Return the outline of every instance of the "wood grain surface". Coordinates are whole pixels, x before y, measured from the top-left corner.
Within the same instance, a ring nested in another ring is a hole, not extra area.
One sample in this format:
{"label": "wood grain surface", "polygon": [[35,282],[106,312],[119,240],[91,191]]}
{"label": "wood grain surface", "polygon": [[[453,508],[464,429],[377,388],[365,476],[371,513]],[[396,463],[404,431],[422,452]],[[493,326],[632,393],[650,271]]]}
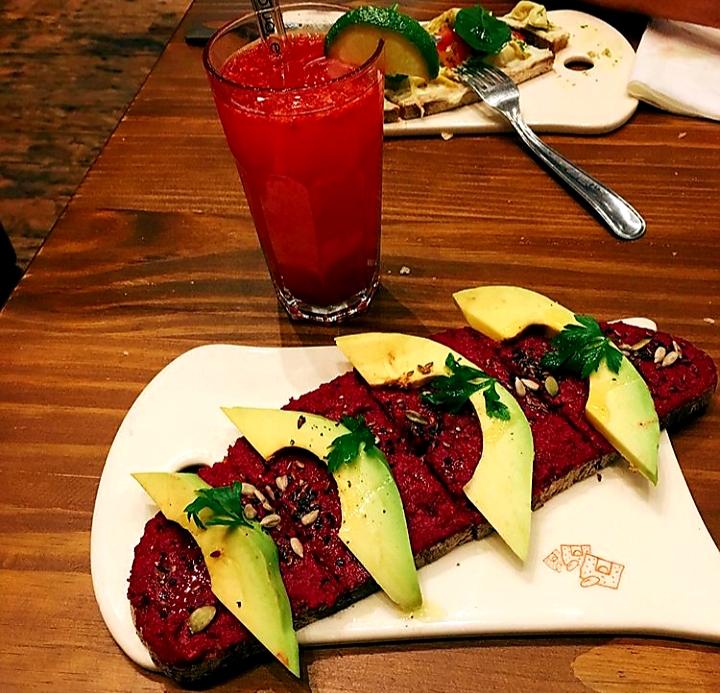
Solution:
{"label": "wood grain surface", "polygon": [[5,0],[0,6],[0,220],[6,229],[17,252],[19,266],[24,270],[45,239],[161,53],[189,4],[189,0],[147,0],[119,3],[114,0]]}
{"label": "wood grain surface", "polygon": [[[426,333],[463,324],[450,296],[454,290],[487,283],[516,283],[546,293],[574,309],[603,319],[642,315],[655,319],[661,328],[690,339],[720,362],[720,125],[673,116],[643,106],[623,129],[601,137],[549,136],[545,140],[627,198],[647,218],[648,233],[632,244],[616,241],[585,209],[526,155],[512,135],[388,140],[384,152],[382,288],[367,315],[337,329],[291,323],[278,307],[201,66],[199,50],[185,45],[182,32],[196,24],[221,22],[238,11],[237,3],[197,0],[0,316],[0,581],[5,607],[0,613],[4,642],[0,652],[0,689],[16,691],[174,691],[174,683],[133,666],[112,640],[95,605],[89,569],[89,534],[96,488],[108,450],[126,411],[151,378],[172,359],[193,346],[220,342],[269,346],[328,345],[336,334],[372,329]],[[225,691],[401,692],[412,691],[634,692],[720,691],[720,649],[712,645],[652,638],[554,637],[497,638],[315,649],[303,653],[303,678],[299,682],[270,662],[218,687]],[[720,541],[720,404],[717,396],[704,415],[672,436],[687,481],[716,544]],[[641,24],[634,17],[605,15],[635,41]],[[420,19],[446,8],[437,0],[425,0],[410,9]],[[487,3],[498,12],[510,5]]]}

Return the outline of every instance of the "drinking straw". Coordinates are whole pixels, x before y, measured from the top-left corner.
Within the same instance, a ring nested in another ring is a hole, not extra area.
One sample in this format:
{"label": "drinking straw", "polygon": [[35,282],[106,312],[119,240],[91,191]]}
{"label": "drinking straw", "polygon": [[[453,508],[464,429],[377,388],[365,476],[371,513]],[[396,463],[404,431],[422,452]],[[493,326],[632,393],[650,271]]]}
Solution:
{"label": "drinking straw", "polygon": [[255,11],[259,30],[261,38],[273,54],[278,55],[282,52],[286,37],[286,33],[281,11],[279,0],[252,0],[252,4]]}

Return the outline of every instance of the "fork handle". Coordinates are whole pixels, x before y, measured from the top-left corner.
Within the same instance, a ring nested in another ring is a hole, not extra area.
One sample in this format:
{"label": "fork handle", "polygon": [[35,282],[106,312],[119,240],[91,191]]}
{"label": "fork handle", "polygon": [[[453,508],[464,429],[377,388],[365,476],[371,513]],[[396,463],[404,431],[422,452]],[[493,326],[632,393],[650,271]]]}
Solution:
{"label": "fork handle", "polygon": [[645,233],[646,227],[645,220],[627,201],[574,164],[541,140],[521,118],[517,117],[508,118],[522,140],[538,159],[587,202],[590,206],[607,225],[613,234],[622,240],[634,240],[639,238]]}

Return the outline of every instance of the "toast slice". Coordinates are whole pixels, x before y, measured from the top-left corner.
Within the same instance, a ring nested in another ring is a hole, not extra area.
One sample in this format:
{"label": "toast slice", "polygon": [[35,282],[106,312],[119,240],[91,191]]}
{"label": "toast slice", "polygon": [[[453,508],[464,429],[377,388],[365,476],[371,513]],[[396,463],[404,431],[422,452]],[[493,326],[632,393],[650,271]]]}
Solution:
{"label": "toast slice", "polygon": [[[354,372],[349,372],[286,404],[287,410],[308,411],[339,420],[343,414],[363,417],[386,455],[403,500],[412,548],[418,566],[434,561],[461,543],[487,536],[493,529],[461,493],[482,449],[481,430],[470,410],[455,414],[433,409],[420,400],[418,392],[391,388],[371,388]],[[259,490],[247,500],[258,518],[271,511],[280,515],[283,521],[270,533],[277,542],[281,570],[297,628],[344,607],[378,589],[368,574],[338,539],[339,503],[333,478],[322,463],[300,450],[285,451],[266,463],[241,437],[229,450],[224,460],[198,472],[213,487],[244,480]],[[189,534],[159,514],[148,522],[137,548],[129,581],[128,596],[138,632],[161,671],[183,685],[206,684],[224,672],[236,673],[262,655],[262,649],[244,627],[214,598],[202,555]],[[543,387],[548,377],[540,362],[549,345],[547,336],[531,330],[502,345],[466,327],[440,333],[433,338],[460,353],[514,392],[529,421],[536,446],[532,504],[535,509],[575,483],[592,476],[619,457],[609,444],[584,419],[587,384],[571,375],[556,376],[557,391]],[[609,324],[602,327],[645,377],[663,426],[676,426],[708,405],[717,387],[717,369],[709,356],[689,343],[662,332],[620,324]],[[207,604],[217,607],[213,621],[199,633],[188,630],[189,613]],[[301,519],[317,509],[314,521],[306,524]],[[290,539],[298,539],[304,549],[299,555]]]}
{"label": "toast slice", "polygon": [[[484,58],[487,62],[501,69],[517,84],[527,81],[552,70],[556,52],[567,45],[570,35],[561,28],[548,22],[544,6],[523,0],[507,15],[501,18],[513,28],[512,37],[498,53]],[[432,80],[425,80],[415,77],[407,77],[399,81],[387,79],[385,93],[385,122],[414,119],[459,108],[479,101],[479,97],[456,77],[450,64],[441,65],[438,77]],[[459,8],[451,8],[424,24],[427,31],[439,41],[442,34],[452,31]],[[466,45],[455,58],[461,62],[469,49]],[[454,59],[445,57],[446,63],[452,63]]]}

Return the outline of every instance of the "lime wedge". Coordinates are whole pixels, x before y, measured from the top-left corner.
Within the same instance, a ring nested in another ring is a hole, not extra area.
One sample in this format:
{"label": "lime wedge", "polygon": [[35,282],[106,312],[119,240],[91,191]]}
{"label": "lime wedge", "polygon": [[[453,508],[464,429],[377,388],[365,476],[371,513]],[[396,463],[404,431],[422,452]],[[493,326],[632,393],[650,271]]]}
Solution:
{"label": "lime wedge", "polygon": [[400,75],[415,76],[428,80],[437,77],[439,69],[439,56],[432,36],[414,19],[391,8],[370,6],[366,5],[351,10],[340,17],[327,33],[325,41],[325,55],[352,65],[361,65],[373,55],[381,39],[385,42],[381,66],[387,76]]}

